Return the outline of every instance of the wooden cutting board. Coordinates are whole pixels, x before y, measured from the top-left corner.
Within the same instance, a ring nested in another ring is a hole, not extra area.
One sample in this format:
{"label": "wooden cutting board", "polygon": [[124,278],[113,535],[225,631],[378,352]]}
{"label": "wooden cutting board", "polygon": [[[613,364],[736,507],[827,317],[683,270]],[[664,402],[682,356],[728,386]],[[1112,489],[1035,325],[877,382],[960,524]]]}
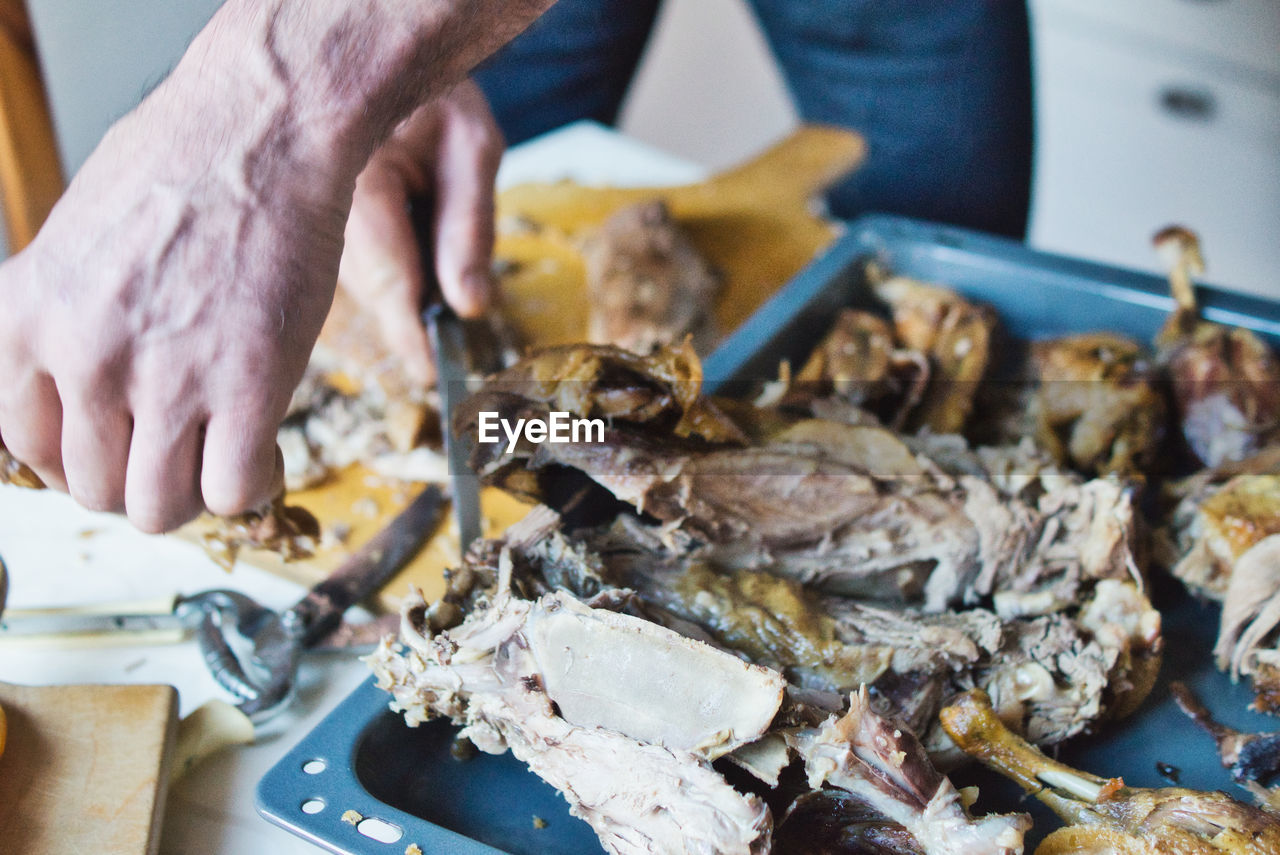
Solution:
{"label": "wooden cutting board", "polygon": [[67,855],[71,853],[110,853],[114,855],[151,855],[157,851],[177,713],[177,693],[171,686],[81,686],[23,687],[0,682],[0,703],[7,717],[8,732],[4,753],[0,755],[0,850],[25,855]]}
{"label": "wooden cutting board", "polygon": [[[587,324],[585,272],[579,247],[584,236],[622,206],[656,198],[665,200],[675,219],[687,229],[698,248],[723,274],[724,283],[714,310],[722,333],[731,332],[835,237],[835,225],[818,213],[816,198],[822,189],[857,166],[866,152],[862,138],[845,130],[808,125],[744,165],[699,183],[665,188],[598,188],[563,182],[515,186],[499,195],[496,255],[506,269],[502,276],[503,312],[521,343],[532,348],[584,340]],[[310,509],[324,525],[348,525],[351,534],[343,546],[323,550],[310,560],[285,564],[271,556],[246,554],[242,560],[305,584],[315,583],[386,523],[412,496],[402,488],[386,486],[362,467],[355,466],[318,488],[291,494],[290,501]],[[443,592],[442,569],[457,564],[457,535],[449,518],[421,554],[384,588],[377,605],[394,612],[410,584],[419,586],[430,600]],[[377,331],[340,296],[321,340],[366,365],[388,364],[377,343]],[[482,493],[486,535],[498,535],[527,511],[527,506],[494,489]]]}

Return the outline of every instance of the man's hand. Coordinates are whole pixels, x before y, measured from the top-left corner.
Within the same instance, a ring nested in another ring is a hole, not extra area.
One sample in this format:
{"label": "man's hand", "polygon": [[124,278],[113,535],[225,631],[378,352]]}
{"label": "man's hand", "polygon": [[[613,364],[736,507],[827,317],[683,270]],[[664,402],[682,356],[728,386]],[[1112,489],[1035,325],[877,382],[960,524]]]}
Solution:
{"label": "man's hand", "polygon": [[171,530],[205,508],[222,515],[237,514],[270,498],[282,474],[274,437],[330,305],[357,175],[396,126],[422,103],[448,92],[474,65],[525,27],[552,0],[368,0],[322,3],[300,0],[227,0],[172,74],[140,107],[115,126],[82,168],[34,242],[0,269],[0,442],[51,486],[65,488],[86,507],[124,512],[145,531]]}
{"label": "man's hand", "polygon": [[283,152],[269,164],[249,165],[250,155],[224,139],[213,153],[194,143],[162,163],[150,158],[161,119],[144,110],[118,125],[82,169],[32,245],[0,270],[0,432],[6,447],[51,486],[67,489],[80,504],[95,510],[122,511],[143,531],[164,531],[186,521],[206,507],[215,513],[234,514],[270,498],[281,477],[274,436],[331,301],[346,210],[339,201],[350,190]]}
{"label": "man's hand", "polygon": [[[432,360],[420,314],[425,290],[438,284],[441,296],[461,317],[479,317],[491,302],[494,287],[490,271],[494,232],[494,180],[505,144],[481,91],[467,80],[443,96],[417,109],[373,156],[357,181],[339,274],[340,286],[377,319],[388,349],[399,358],[411,380],[426,386],[435,378]],[[425,284],[421,255],[407,209],[411,197],[431,205],[433,215],[434,284]]]}

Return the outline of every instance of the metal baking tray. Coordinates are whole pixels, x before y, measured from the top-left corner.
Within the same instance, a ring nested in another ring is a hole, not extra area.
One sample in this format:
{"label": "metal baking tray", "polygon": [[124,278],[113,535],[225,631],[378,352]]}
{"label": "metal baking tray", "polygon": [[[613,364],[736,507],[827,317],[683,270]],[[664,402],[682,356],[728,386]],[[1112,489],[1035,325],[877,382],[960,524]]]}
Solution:
{"label": "metal baking tray", "polygon": [[[355,691],[261,779],[256,797],[262,816],[329,851],[349,855],[400,855],[414,843],[424,854],[595,853],[602,851],[590,827],[572,816],[558,794],[509,755],[453,758],[454,729],[444,721],[410,728],[386,707],[389,697],[369,682]],[[1106,329],[1150,342],[1173,306],[1164,279],[1034,251],[1011,241],[900,218],[873,216],[849,224],[843,236],[730,336],[704,364],[708,389],[724,393],[776,376],[779,359],[802,360],[825,332],[836,308],[869,301],[862,277],[865,261],[872,257],[894,272],[947,285],[994,308],[1012,337],[1030,339]],[[1170,680],[1184,680],[1222,721],[1248,731],[1275,729],[1275,720],[1247,711],[1252,694],[1213,669],[1210,656],[1218,621],[1218,607],[1191,599],[1175,582],[1158,582],[1152,595],[1165,616],[1166,658],[1158,684],[1140,710],[1126,721],[1106,725],[1098,736],[1077,739],[1062,747],[1059,757],[1097,774],[1122,777],[1133,786],[1166,786],[1157,764],[1176,766],[1181,786],[1221,790],[1246,798],[1218,763],[1211,741],[1177,710],[1167,691]],[[1280,304],[1205,288],[1198,292],[1206,318],[1255,330],[1280,348]],[[978,811],[1030,809],[1038,821],[1034,841],[1058,823],[1008,782],[977,768],[952,775],[958,784],[981,786]]]}

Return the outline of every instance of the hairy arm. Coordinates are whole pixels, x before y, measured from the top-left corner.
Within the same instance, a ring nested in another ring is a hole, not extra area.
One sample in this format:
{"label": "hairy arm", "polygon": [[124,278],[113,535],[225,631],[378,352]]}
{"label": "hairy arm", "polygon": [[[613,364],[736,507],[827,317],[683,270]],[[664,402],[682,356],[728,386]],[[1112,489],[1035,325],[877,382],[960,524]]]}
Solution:
{"label": "hairy arm", "polygon": [[526,26],[551,0],[227,0],[166,81],[110,131],[80,171],[32,245],[0,268],[0,437],[13,455],[90,508],[125,512],[144,531],[171,529],[205,508],[224,515],[239,512],[268,498],[280,476],[274,436],[332,299],[344,229],[357,176],[374,151],[419,105],[450,90],[474,64]]}

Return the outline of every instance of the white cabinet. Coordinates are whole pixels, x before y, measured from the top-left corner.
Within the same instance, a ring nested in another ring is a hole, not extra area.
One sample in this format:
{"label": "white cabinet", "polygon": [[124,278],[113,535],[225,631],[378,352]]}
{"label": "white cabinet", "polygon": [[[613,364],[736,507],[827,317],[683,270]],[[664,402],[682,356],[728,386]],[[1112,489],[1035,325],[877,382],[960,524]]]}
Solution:
{"label": "white cabinet", "polygon": [[1141,269],[1160,270],[1149,241],[1156,229],[1176,221],[1200,232],[1212,283],[1280,298],[1280,3],[1270,0],[1039,0],[1032,2],[1037,112],[1037,153],[1030,240],[1037,247]]}

